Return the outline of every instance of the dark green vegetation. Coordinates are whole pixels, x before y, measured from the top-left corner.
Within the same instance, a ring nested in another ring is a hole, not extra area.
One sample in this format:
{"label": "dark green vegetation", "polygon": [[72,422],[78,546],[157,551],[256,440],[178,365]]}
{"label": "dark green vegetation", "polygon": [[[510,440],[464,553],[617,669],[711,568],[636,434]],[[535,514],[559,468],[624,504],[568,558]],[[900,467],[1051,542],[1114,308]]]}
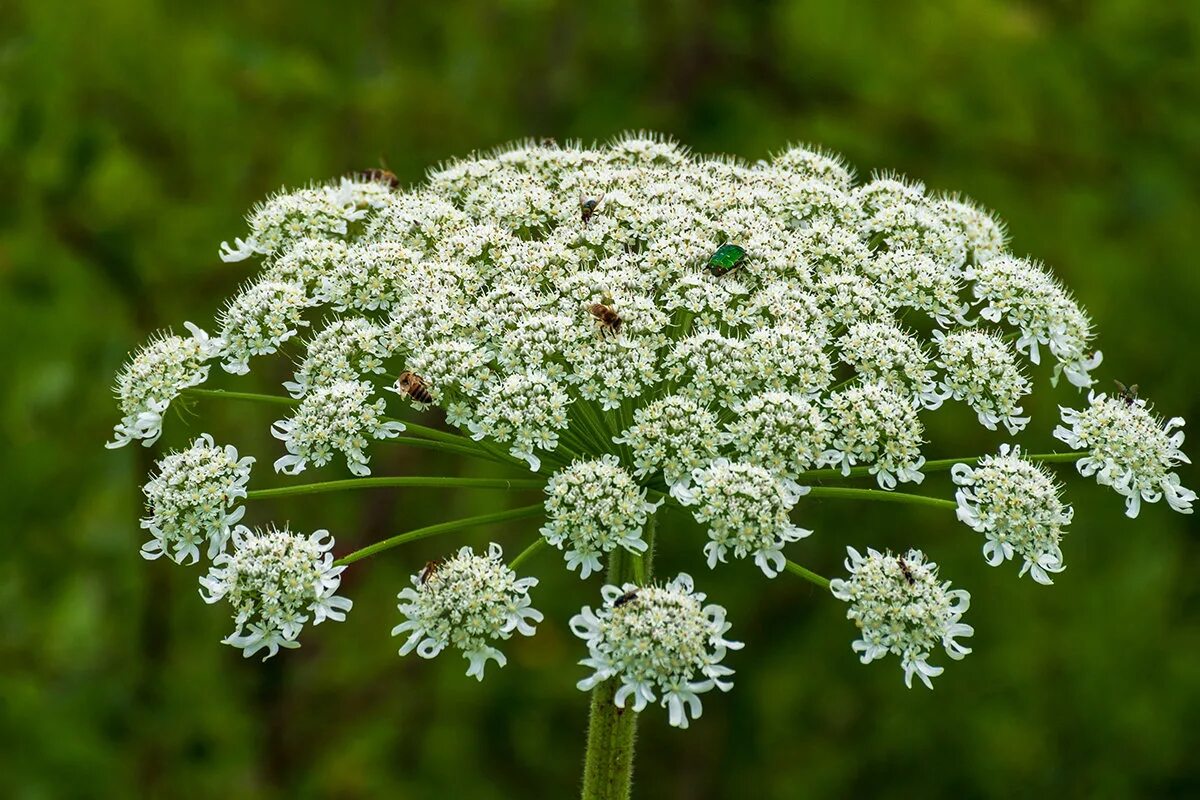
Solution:
{"label": "dark green vegetation", "polygon": [[[242,213],[271,189],[383,165],[410,183],[435,161],[523,136],[606,138],[628,127],[668,131],[697,149],[761,158],[790,140],[813,140],[842,152],[861,170],[898,169],[941,189],[962,190],[1008,219],[1015,249],[1047,260],[1088,306],[1100,327],[1104,378],[1133,383],[1164,412],[1200,424],[1196,361],[1200,291],[1200,5],[1113,0],[1090,3],[953,2],[929,4],[756,3],[752,4],[481,2],[466,5],[297,2],[155,4],[149,0],[31,1],[0,9],[0,308],[3,551],[0,578],[0,795],[20,797],[566,797],[577,791],[589,696],[574,689],[583,649],[566,628],[570,613],[599,596],[542,552],[524,568],[543,577],[534,602],[548,616],[537,637],[505,648],[511,662],[478,685],[451,653],[431,662],[396,657],[394,595],[413,571],[462,542],[500,541],[513,556],[535,536],[536,520],[421,541],[352,566],[343,586],[356,603],[347,623],[306,630],[302,648],[262,664],[218,643],[229,627],[226,611],[197,597],[197,570],[139,558],[139,483],[156,451],[102,449],[117,413],[106,391],[126,352],[154,328],[190,319],[203,326],[248,270],[217,260],[218,242],[242,233]],[[944,510],[804,500],[803,524],[818,531],[788,554],[828,576],[839,569],[843,544],[922,547],[973,595],[974,655],[948,666],[935,691],[905,690],[895,662],[859,666],[842,606],[789,574],[768,583],[750,563],[708,572],[696,534],[671,515],[660,526],[659,572],[685,569],[728,611],[745,649],[727,660],[738,672],[733,693],[706,695],[704,716],[687,731],[670,730],[660,709],[640,725],[637,785],[641,797],[1112,797],[1200,795],[1200,547],[1196,520],[1153,505],[1129,522],[1118,496],[1074,478],[1068,492],[1078,511],[1064,548],[1068,570],[1049,588],[983,563],[979,538]],[[331,528],[342,552],[414,527],[495,509],[497,492],[390,489],[255,502],[247,520]],[[252,489],[281,484],[268,470],[281,447],[267,432],[273,409],[198,399],[190,416],[170,419],[161,446],[177,446],[203,430],[259,458]],[[376,474],[500,475],[492,467],[380,443],[375,449]],[[965,411],[936,414],[929,458],[986,452],[1000,442]],[[1079,400],[1038,371],[1029,449],[1051,450],[1057,403]],[[280,392],[258,377],[209,385]],[[950,497],[949,477],[939,474],[922,489]],[[512,508],[539,500],[525,489],[504,498]],[[1183,469],[1184,484],[1200,485],[1197,469]],[[327,468],[310,480],[345,477]]]}

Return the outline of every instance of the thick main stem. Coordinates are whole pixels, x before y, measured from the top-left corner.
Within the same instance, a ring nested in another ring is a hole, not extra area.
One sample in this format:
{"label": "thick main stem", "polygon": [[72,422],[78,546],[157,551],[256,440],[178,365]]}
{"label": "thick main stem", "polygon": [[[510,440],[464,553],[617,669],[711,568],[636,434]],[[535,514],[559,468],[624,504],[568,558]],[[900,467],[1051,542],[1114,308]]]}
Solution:
{"label": "thick main stem", "polygon": [[[629,709],[616,707],[615,694],[620,685],[618,680],[610,679],[592,689],[582,793],[583,800],[627,800],[630,796],[636,735],[637,713]],[[620,548],[614,550],[609,560],[608,583],[620,586],[626,583],[644,585],[650,581],[654,541],[654,518],[650,517],[643,535],[649,546],[644,556],[635,556]]]}

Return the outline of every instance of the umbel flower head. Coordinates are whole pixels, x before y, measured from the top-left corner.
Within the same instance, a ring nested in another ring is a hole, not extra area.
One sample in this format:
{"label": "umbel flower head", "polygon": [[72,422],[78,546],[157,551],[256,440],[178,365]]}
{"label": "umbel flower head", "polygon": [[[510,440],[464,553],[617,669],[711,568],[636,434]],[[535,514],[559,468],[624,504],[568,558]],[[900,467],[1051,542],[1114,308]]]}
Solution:
{"label": "umbel flower head", "polygon": [[906,685],[911,688],[914,674],[928,687],[932,688],[931,678],[940,675],[945,669],[927,663],[935,649],[941,647],[951,659],[960,659],[972,651],[956,640],[974,635],[974,628],[959,621],[970,604],[970,594],[964,590],[950,590],[950,582],[939,582],[936,564],[925,560],[924,553],[912,549],[900,557],[870,549],[865,557],[852,547],[847,547],[848,556],[845,566],[851,577],[831,580],[830,589],[835,597],[848,603],[847,617],[859,627],[860,638],[851,645],[864,664],[891,654],[900,657]]}
{"label": "umbel flower head", "polygon": [[694,506],[693,515],[697,522],[708,525],[710,541],[704,549],[709,567],[714,568],[718,562],[725,562],[729,551],[737,558],[754,557],[754,561],[768,578],[774,578],[784,567],[783,545],[811,535],[812,531],[795,526],[789,519],[789,513],[800,497],[810,490],[789,479],[777,477],[767,470],[750,464],[735,463],[719,458],[706,467],[693,470],[690,480],[677,482],[671,486],[671,495],[685,506]]}
{"label": "umbel flower head", "polygon": [[310,619],[315,626],[327,619],[342,622],[353,601],[336,595],[345,567],[333,565],[332,549],[334,541],[326,530],[319,530],[308,536],[293,533],[286,527],[251,530],[239,524],[232,532],[234,550],[217,554],[207,576],[200,578],[201,595],[208,604],[227,598],[234,610],[235,631],[222,642],[243,649],[246,658],[265,648],[268,652],[264,660],[276,654],[280,648],[297,648],[299,634]]}
{"label": "umbel flower head", "polygon": [[194,564],[199,560],[199,545],[208,542],[207,558],[213,559],[224,549],[230,535],[230,529],[245,513],[238,500],[246,497],[246,488],[255,459],[249,456],[240,458],[234,445],[216,446],[210,434],[202,434],[187,450],[169,453],[157,463],[158,470],[144,485],[147,515],[141,522],[141,527],[151,532],[152,539],[141,548],[143,557],[154,560],[166,554],[173,562]]}
{"label": "umbel flower head", "polygon": [[644,552],[648,547],[641,534],[647,519],[663,502],[647,502],[645,489],[638,486],[635,480],[614,455],[607,455],[595,460],[575,463],[553,475],[545,486],[547,523],[541,529],[542,536],[557,548],[564,549],[568,570],[579,568],[581,579],[602,568],[600,557],[619,547],[636,554]]}
{"label": "umbel flower head", "polygon": [[721,664],[728,650],[742,648],[742,643],[724,638],[730,628],[724,607],[713,604],[703,605],[707,595],[695,591],[691,577],[683,572],[662,586],[606,585],[600,590],[605,604],[595,611],[587,606],[569,621],[573,633],[586,642],[590,656],[579,663],[594,671],[576,685],[584,692],[613,677],[620,682],[613,701],[623,709],[632,696],[634,711],[640,712],[649,704],[657,701],[669,711],[670,724],[683,729],[703,712],[699,695],[714,688],[729,692],[733,670]]}
{"label": "umbel flower head", "polygon": [[370,383],[363,381],[339,381],[327,387],[319,387],[305,396],[293,417],[275,422],[271,434],[285,442],[289,454],[276,460],[274,466],[277,472],[293,475],[303,471],[309,463],[319,467],[330,461],[335,451],[344,454],[348,468],[354,475],[370,475],[369,458],[364,452],[369,440],[393,438],[405,429],[404,423],[396,421],[386,421],[383,417],[386,406],[384,399],[370,400],[373,389]]}
{"label": "umbel flower head", "polygon": [[1181,449],[1184,439],[1184,419],[1175,417],[1165,423],[1150,411],[1144,399],[1089,392],[1089,405],[1082,410],[1060,407],[1064,424],[1056,427],[1054,435],[1074,449],[1085,449],[1090,454],[1077,462],[1077,469],[1082,476],[1094,476],[1098,484],[1108,486],[1126,498],[1127,516],[1132,518],[1138,516],[1142,501],[1154,503],[1165,497],[1170,508],[1181,513],[1190,514],[1197,493],[1182,486],[1178,474],[1172,471],[1178,464],[1191,462]]}
{"label": "umbel flower head", "polygon": [[998,456],[984,456],[974,468],[964,463],[956,464],[951,471],[953,480],[959,487],[956,493],[958,519],[987,538],[982,550],[989,564],[996,566],[1019,555],[1024,561],[1020,575],[1030,572],[1036,582],[1047,585],[1053,583],[1050,574],[1061,572],[1065,568],[1060,543],[1064,527],[1072,521],[1073,509],[1062,502],[1060,487],[1045,469],[1022,458],[1020,448],[1002,444]]}
{"label": "umbel flower head", "polygon": [[406,618],[392,630],[392,636],[407,635],[399,651],[402,656],[414,651],[423,658],[432,659],[448,646],[460,650],[470,663],[466,674],[482,681],[487,661],[494,660],[502,668],[508,659],[494,644],[517,633],[530,637],[537,631],[532,623],[542,622],[543,614],[530,606],[529,589],[539,584],[535,577],[520,578],[502,561],[502,548],[493,542],[485,555],[476,555],[468,545],[443,562],[431,564],[412,577],[412,586],[399,593],[399,611]]}

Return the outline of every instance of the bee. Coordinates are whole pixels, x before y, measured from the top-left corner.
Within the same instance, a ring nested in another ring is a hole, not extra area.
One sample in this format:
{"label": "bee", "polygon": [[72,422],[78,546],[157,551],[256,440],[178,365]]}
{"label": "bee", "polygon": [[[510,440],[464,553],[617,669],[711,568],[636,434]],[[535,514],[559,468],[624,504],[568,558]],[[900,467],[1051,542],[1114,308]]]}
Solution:
{"label": "bee", "polygon": [[1118,390],[1117,394],[1126,404],[1130,406],[1134,405],[1138,398],[1139,384],[1134,384],[1128,387],[1120,381],[1113,380]]}
{"label": "bee", "polygon": [[746,257],[746,252],[742,247],[732,244],[723,244],[710,256],[707,266],[709,273],[715,277],[720,277],[739,268],[744,264]]}
{"label": "bee", "polygon": [[603,200],[604,196],[603,192],[594,197],[586,197],[580,190],[579,197],[579,201],[582,223],[586,226],[593,215],[597,213],[599,206]]}
{"label": "bee", "polygon": [[909,585],[913,585],[915,581],[910,567],[903,557],[897,557],[897,563],[905,579]]}
{"label": "bee", "polygon": [[613,608],[618,608],[636,599],[639,591],[635,589],[625,593],[616,599],[613,604]]}
{"label": "bee", "polygon": [[600,324],[601,336],[608,334],[617,335],[621,332],[622,321],[619,315],[609,306],[603,303],[595,303],[588,308],[589,312]]}
{"label": "bee", "polygon": [[384,183],[394,190],[400,188],[400,181],[394,173],[388,170],[380,168],[375,168],[358,172],[357,176],[363,180]]}
{"label": "bee", "polygon": [[442,562],[439,560],[429,560],[424,566],[419,573],[419,583],[424,586],[437,570]]}
{"label": "bee", "polygon": [[399,391],[418,402],[425,403],[432,403],[432,398],[428,390],[425,380],[420,376],[410,371],[406,371],[399,374],[396,384]]}

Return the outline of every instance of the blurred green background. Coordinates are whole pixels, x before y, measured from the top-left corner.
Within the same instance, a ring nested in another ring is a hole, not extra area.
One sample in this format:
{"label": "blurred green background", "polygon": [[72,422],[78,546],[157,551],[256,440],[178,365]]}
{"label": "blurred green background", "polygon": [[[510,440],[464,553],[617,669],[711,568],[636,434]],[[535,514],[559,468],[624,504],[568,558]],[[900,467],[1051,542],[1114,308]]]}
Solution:
{"label": "blurred green background", "polygon": [[[587,698],[572,685],[584,673],[565,620],[597,595],[543,554],[530,568],[544,578],[535,602],[548,616],[537,637],[509,645],[510,665],[477,685],[459,658],[396,657],[394,596],[415,568],[458,542],[501,541],[512,554],[532,538],[534,526],[485,530],[388,553],[348,572],[349,622],[306,631],[303,648],[262,664],[220,644],[229,615],[197,598],[196,571],[139,558],[140,483],[154,452],[102,449],[117,413],[108,388],[126,353],[153,329],[190,319],[204,326],[248,271],[217,260],[217,243],[242,233],[244,210],[272,189],[384,163],[409,182],[438,160],[524,136],[603,139],[630,127],[666,131],[697,149],[760,158],[790,141],[815,141],[840,151],[863,173],[890,168],[972,196],[1009,220],[1014,250],[1046,259],[1089,307],[1102,332],[1103,378],[1137,382],[1164,413],[1200,421],[1195,353],[1200,282],[1200,4],[1138,2],[743,3],[502,1],[426,4],[283,2],[182,4],[131,0],[31,0],[0,6],[0,435],[4,542],[0,578],[0,795],[19,798],[162,797],[572,797],[580,771]],[[1126,521],[1120,498],[1075,477],[1068,492],[1078,511],[1065,549],[1069,568],[1050,589],[983,564],[979,538],[939,511],[808,503],[804,522],[819,534],[790,552],[826,575],[838,571],[843,544],[924,547],[973,598],[974,654],[947,669],[934,692],[904,690],[896,662],[859,666],[842,606],[789,576],[770,582],[743,564],[710,575],[685,531],[662,535],[661,570],[689,569],[729,614],[746,649],[728,659],[739,672],[733,693],[706,697],[704,717],[686,733],[670,729],[659,711],[642,720],[637,782],[639,798],[1068,797],[1200,796],[1200,589],[1196,522],[1157,505]],[[342,550],[417,525],[494,506],[496,495],[382,492],[250,507],[249,518],[333,529]],[[208,430],[259,457],[258,486],[271,484],[270,409],[201,403],[197,419],[168,421],[164,447]],[[936,415],[930,457],[991,450],[999,440],[964,415]],[[379,446],[377,473],[478,474],[479,467]],[[1079,402],[1069,387],[1050,391],[1043,371],[1027,443],[1049,450],[1057,402]],[[218,384],[272,390],[270,371],[235,384],[217,370]],[[948,497],[944,474],[925,485]]]}

